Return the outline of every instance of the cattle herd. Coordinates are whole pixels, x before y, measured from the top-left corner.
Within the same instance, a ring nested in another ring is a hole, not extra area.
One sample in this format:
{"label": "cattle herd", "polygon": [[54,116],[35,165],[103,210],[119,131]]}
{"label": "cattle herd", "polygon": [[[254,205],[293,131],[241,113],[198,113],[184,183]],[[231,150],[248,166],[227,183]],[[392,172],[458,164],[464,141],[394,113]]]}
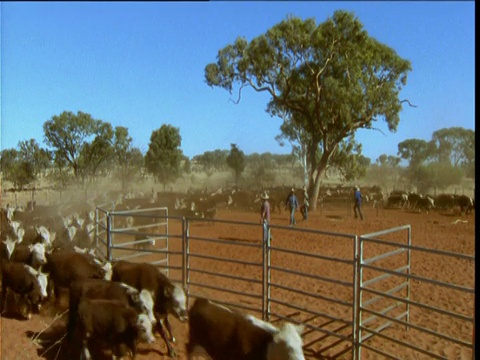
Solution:
{"label": "cattle herd", "polygon": [[[189,311],[186,306],[187,302],[185,290],[173,282],[155,265],[122,260],[109,262],[97,255],[94,244],[95,224],[95,202],[91,202],[72,204],[68,207],[30,205],[25,209],[8,205],[1,208],[1,294],[0,311],[2,316],[13,315],[28,319],[46,304],[61,309],[63,298],[68,298],[68,315],[66,319],[66,332],[62,341],[71,344],[77,344],[78,352],[75,358],[94,359],[99,352],[112,354],[112,358],[126,356],[135,357],[138,342],[151,343],[157,340],[154,335],[157,331],[166,344],[168,357],[177,357],[173,344],[176,340],[169,319],[170,314],[189,325],[189,337],[186,348],[189,358],[206,353],[213,359],[259,359],[300,360],[304,359],[300,326],[287,323],[279,327],[203,298],[197,298]],[[150,199],[127,196],[116,202],[115,210],[132,210],[145,207],[170,206],[174,215],[213,217],[217,206],[232,203],[233,194],[226,196],[218,192],[207,198],[190,194],[182,198],[165,197],[172,202],[160,204],[154,195]]]}
{"label": "cattle herd", "polygon": [[[64,206],[27,206],[28,210],[7,205],[1,208],[1,290],[0,311],[2,315],[13,313],[28,319],[46,303],[60,308],[61,296],[68,296],[68,312],[66,340],[80,345],[78,356],[87,359],[94,358],[92,348],[108,351],[114,356],[135,356],[138,342],[151,343],[155,341],[154,333],[158,332],[166,345],[169,357],[177,356],[172,343],[176,342],[168,317],[172,315],[190,326],[186,351],[190,358],[200,353],[208,354],[213,360],[258,359],[297,360],[304,359],[302,348],[302,327],[288,323],[279,327],[203,298],[197,298],[189,310],[187,306],[185,289],[173,282],[153,264],[122,261],[109,262],[97,255],[94,245],[95,225],[95,205],[104,199]],[[119,211],[165,206],[169,208],[169,215],[213,218],[218,207],[230,207],[258,212],[260,191],[232,190],[221,189],[215,192],[151,194],[151,196],[115,195],[114,210]],[[387,197],[376,189],[363,188],[362,192],[366,203],[372,201],[375,206],[425,211],[436,209],[445,210],[459,208],[463,214],[474,209],[474,200],[464,195],[442,194],[436,197],[419,195],[405,192],[393,192]],[[336,188],[323,192],[319,199],[322,204],[344,198],[352,200],[351,188],[343,190]],[[272,210],[281,212],[289,187],[268,190]]]}

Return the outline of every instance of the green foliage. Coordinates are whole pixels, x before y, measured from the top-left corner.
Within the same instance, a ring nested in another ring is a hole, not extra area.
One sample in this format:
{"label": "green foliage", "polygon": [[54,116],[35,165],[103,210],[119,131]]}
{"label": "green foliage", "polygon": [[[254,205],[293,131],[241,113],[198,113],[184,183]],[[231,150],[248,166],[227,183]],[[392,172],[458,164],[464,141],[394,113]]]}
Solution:
{"label": "green foliage", "polygon": [[464,172],[460,168],[452,166],[449,162],[436,163],[431,163],[425,166],[423,165],[411,170],[410,180],[413,185],[417,187],[418,192],[423,193],[427,193],[436,188],[443,190],[447,189],[449,186],[461,184],[462,180],[464,176]]}
{"label": "green foliage", "polygon": [[331,157],[330,166],[334,167],[339,171],[343,181],[351,181],[365,176],[367,168],[370,164],[370,159],[361,155],[362,145],[356,142],[353,136],[340,142],[335,152]]}
{"label": "green foliage", "polygon": [[434,152],[434,148],[433,144],[420,139],[408,139],[398,144],[398,153],[402,159],[409,161],[409,166],[414,169],[421,165],[425,162],[432,156]]}
{"label": "green foliage", "polygon": [[453,127],[449,128],[444,128],[434,132],[432,136],[432,141],[435,146],[435,157],[438,162],[450,162],[455,167],[463,167],[468,177],[474,177],[475,161],[475,132],[476,131],[459,127]]}
{"label": "green foliage", "polygon": [[251,177],[251,181],[252,185],[256,188],[263,188],[271,186],[274,182],[275,178],[276,161],[271,153],[265,153],[261,154],[255,153],[248,156],[248,162],[249,174]]}
{"label": "green foliage", "polygon": [[408,139],[398,144],[399,154],[402,158],[409,161],[409,165],[405,175],[408,181],[421,188],[438,187],[442,189],[459,183],[463,176],[474,177],[475,171],[475,131],[457,127],[440,129],[434,132],[430,143],[424,140],[414,139]]}
{"label": "green foliage", "polygon": [[180,176],[180,163],[183,156],[181,149],[180,151],[181,139],[179,129],[170,125],[164,124],[158,129],[153,131],[150,139],[149,148],[145,157],[145,165],[148,171],[153,174],[164,187],[175,180]]}
{"label": "green foliage", "polygon": [[114,161],[116,171],[115,175],[121,181],[122,191],[126,191],[138,177],[141,172],[141,169],[143,165],[143,155],[139,149],[132,146],[132,139],[129,135],[127,127],[117,126],[114,131],[112,151],[113,149]]}
{"label": "green foliage", "polygon": [[34,181],[36,177],[35,172],[34,164],[28,161],[23,158],[20,152],[14,149],[6,149],[1,152],[1,163],[3,178],[8,181],[12,182],[15,189],[21,190],[28,184]]}
{"label": "green foliage", "polygon": [[187,157],[186,156],[183,165],[183,172],[188,175],[191,174],[192,170],[191,162],[189,158]]}
{"label": "green foliage", "polygon": [[216,63],[208,64],[205,69],[205,77],[208,85],[224,88],[231,93],[235,85],[239,84],[239,100],[242,87],[248,86],[259,92],[267,92],[271,97],[266,110],[273,116],[279,116],[288,123],[281,129],[288,140],[297,132],[302,131],[301,139],[305,146],[311,173],[316,172],[312,202],[315,207],[320,184],[320,175],[329,164],[330,159],[342,140],[351,136],[360,128],[371,129],[375,121],[385,120],[390,131],[396,131],[403,102],[398,97],[400,91],[406,84],[407,74],[411,69],[410,62],[399,57],[394,50],[370,37],[358,19],[351,13],[337,10],[333,16],[317,26],[314,19],[303,20],[295,17],[289,17],[251,41],[241,38],[219,51]]}
{"label": "green foliage", "polygon": [[241,173],[244,171],[245,167],[245,156],[243,152],[238,148],[236,144],[231,144],[231,149],[229,154],[226,159],[227,165],[234,171],[235,175],[235,181],[236,187],[238,187],[238,183]]}
{"label": "green foliage", "polygon": [[58,116],[54,116],[43,124],[46,145],[54,148],[54,160],[57,166],[61,166],[68,165],[73,171],[74,177],[84,179],[87,175],[93,176],[101,164],[111,156],[110,146],[113,133],[109,123],[104,123],[100,120],[93,119],[90,114],[84,113],[80,111],[76,114],[65,111]]}
{"label": "green foliage", "polygon": [[222,150],[216,149],[218,150],[204,152],[202,155],[197,155],[193,157],[196,162],[203,167],[203,169],[207,174],[211,174],[215,171],[220,171],[224,170],[227,164],[226,160],[229,153],[228,150]]}
{"label": "green foliage", "polygon": [[32,164],[35,177],[36,178],[43,172],[51,166],[52,154],[48,150],[40,148],[39,144],[37,143],[35,139],[31,139],[28,141],[23,141],[19,142],[18,146],[19,150],[19,155],[21,159]]}
{"label": "green foliage", "polygon": [[399,183],[403,173],[403,169],[399,166],[401,159],[400,157],[390,156],[392,155],[381,154],[377,159],[375,163],[370,165],[368,168],[365,177],[367,183],[376,184],[386,191],[389,189],[395,189],[400,188],[400,183]]}

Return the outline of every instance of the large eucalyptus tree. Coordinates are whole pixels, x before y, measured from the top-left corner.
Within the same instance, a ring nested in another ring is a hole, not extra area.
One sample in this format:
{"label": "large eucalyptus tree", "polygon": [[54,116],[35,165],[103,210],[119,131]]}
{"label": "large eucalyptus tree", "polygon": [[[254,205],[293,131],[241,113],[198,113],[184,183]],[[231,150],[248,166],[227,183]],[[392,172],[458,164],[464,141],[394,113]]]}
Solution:
{"label": "large eucalyptus tree", "polygon": [[373,129],[375,121],[384,120],[392,132],[396,131],[403,100],[399,100],[399,94],[407,79],[407,72],[411,70],[410,62],[402,58],[391,48],[370,37],[359,20],[351,12],[337,11],[330,18],[317,26],[315,19],[302,20],[296,17],[289,17],[249,42],[241,36],[218,52],[217,61],[206,66],[205,73],[207,85],[224,88],[231,93],[237,85],[239,102],[242,89],[248,86],[258,92],[267,92],[271,97],[266,110],[272,115],[286,118],[296,127],[307,133],[307,158],[313,182],[310,186],[313,191],[312,204],[315,209],[319,191],[320,177],[341,142],[353,138],[357,129]]}

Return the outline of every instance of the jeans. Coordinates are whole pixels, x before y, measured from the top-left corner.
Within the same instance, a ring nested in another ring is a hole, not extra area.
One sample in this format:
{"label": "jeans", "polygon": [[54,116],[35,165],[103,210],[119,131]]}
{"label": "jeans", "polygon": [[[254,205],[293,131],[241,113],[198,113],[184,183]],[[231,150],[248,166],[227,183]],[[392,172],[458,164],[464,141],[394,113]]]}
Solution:
{"label": "jeans", "polygon": [[269,231],[268,221],[267,220],[263,220],[263,241],[266,241],[268,239]]}
{"label": "jeans", "polygon": [[359,215],[361,220],[365,219],[363,217],[363,215],[361,209],[361,204],[357,203],[354,206],[354,212],[355,218],[358,218]]}
{"label": "jeans", "polygon": [[308,220],[308,206],[304,205],[303,207],[302,205],[302,212],[303,218],[304,220]]}
{"label": "jeans", "polygon": [[291,208],[290,211],[290,224],[288,225],[292,225],[296,224],[295,215],[295,210],[296,210],[295,208]]}

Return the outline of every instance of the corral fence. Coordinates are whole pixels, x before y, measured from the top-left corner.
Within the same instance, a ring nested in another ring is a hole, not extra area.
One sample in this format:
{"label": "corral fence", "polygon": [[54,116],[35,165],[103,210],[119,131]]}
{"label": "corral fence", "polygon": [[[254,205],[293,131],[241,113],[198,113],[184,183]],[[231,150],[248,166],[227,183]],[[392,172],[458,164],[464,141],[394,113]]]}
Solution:
{"label": "corral fence", "polygon": [[[475,358],[474,317],[474,256],[446,252],[412,245],[410,224],[365,235],[346,234],[310,229],[216,219],[189,218],[169,216],[166,208],[147,209],[117,212],[106,207],[96,209],[98,253],[108,260],[130,259],[153,263],[169,274],[173,281],[181,282],[187,290],[187,299],[189,303],[196,297],[207,297],[219,303],[255,313],[260,317],[273,323],[284,320],[305,325],[303,336],[305,357],[311,359],[375,359],[379,357],[395,359],[423,358],[430,359]],[[443,262],[448,269],[449,279],[422,274],[422,267],[432,262]],[[127,226],[119,218],[154,219],[135,226],[135,220]],[[137,247],[138,243],[149,243],[153,237],[160,242],[149,248]],[[447,317],[451,327],[438,328],[441,319]],[[126,238],[133,233],[137,238],[133,240]],[[212,237],[212,233],[230,235]],[[455,278],[450,272],[461,274]],[[146,237],[140,239],[138,232]]]}

